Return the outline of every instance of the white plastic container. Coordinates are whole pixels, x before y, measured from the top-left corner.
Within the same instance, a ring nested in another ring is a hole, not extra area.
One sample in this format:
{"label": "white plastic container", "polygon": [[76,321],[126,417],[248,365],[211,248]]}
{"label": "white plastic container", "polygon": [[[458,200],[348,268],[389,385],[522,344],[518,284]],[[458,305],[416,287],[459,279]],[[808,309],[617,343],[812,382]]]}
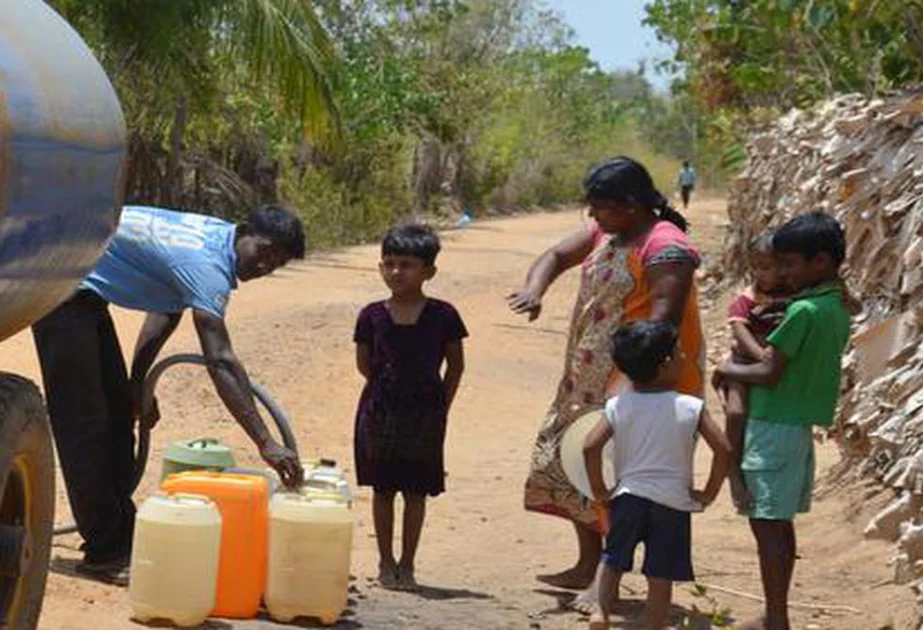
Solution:
{"label": "white plastic container", "polygon": [[339,494],[350,508],[354,498],[347,479],[345,473],[336,466],[320,465],[305,469],[304,481],[301,491],[307,495],[316,496],[324,494]]}
{"label": "white plastic container", "polygon": [[287,623],[300,616],[317,618],[326,626],[337,622],[346,606],[347,600],[353,527],[353,518],[349,507],[339,494],[307,494],[279,492],[270,501],[268,580],[264,599],[268,612],[274,620]]}
{"label": "white plastic container", "polygon": [[215,504],[205,496],[178,493],[171,495],[158,494],[148,499],[137,512],[131,561],[130,582],[128,592],[133,618],[143,622],[159,619],[169,620],[177,626],[190,627],[202,624],[215,606],[221,532],[221,516]]}

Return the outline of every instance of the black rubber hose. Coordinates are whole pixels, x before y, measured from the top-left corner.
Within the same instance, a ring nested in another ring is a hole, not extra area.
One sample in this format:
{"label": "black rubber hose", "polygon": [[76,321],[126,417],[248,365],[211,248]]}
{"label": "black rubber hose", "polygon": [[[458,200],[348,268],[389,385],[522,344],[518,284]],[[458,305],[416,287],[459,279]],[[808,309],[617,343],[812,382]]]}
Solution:
{"label": "black rubber hose", "polygon": [[[171,367],[180,364],[207,365],[205,358],[200,355],[190,353],[173,355],[161,360],[150,369],[144,381],[142,393],[142,409],[146,411],[152,407],[157,383],[164,372]],[[262,385],[251,380],[251,391],[255,398],[259,401],[272,417],[286,447],[298,453],[297,443],[285,412]],[[132,489],[137,489],[144,475],[150,450],[150,429],[139,427],[137,440],[134,475]],[[62,535],[77,532],[77,527],[73,524],[68,524],[55,528],[54,535]]]}

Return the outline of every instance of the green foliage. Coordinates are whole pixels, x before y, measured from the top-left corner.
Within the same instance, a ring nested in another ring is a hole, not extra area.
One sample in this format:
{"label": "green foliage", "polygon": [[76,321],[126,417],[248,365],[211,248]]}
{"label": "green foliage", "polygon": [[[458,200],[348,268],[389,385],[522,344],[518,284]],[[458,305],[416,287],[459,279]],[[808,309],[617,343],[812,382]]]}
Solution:
{"label": "green foliage", "polygon": [[[658,106],[667,111],[640,73],[607,74],[598,68],[586,49],[571,45],[571,32],[556,15],[538,10],[531,0],[405,1],[345,2],[326,0],[316,4],[336,45],[341,70],[335,92],[343,114],[345,152],[318,156],[301,170],[312,175],[287,178],[283,191],[287,198],[298,198],[311,207],[318,198],[339,208],[338,228],[321,236],[323,243],[365,238],[405,215],[465,209],[475,212],[527,208],[577,200],[586,167],[609,154],[630,153],[650,164],[669,191],[679,165],[674,158],[661,158],[650,147],[650,138],[638,132],[641,120]],[[335,201],[327,197],[335,189]]]}
{"label": "green foliage", "polygon": [[611,154],[630,154],[648,164],[666,193],[673,190],[679,157],[688,156],[696,138],[687,103],[654,94],[642,71],[605,73],[574,40],[570,29],[536,0],[50,0],[84,36],[101,59],[121,97],[131,133],[128,201],[164,204],[236,218],[256,203],[282,200],[297,208],[308,222],[316,245],[375,238],[395,220],[414,214],[520,209],[579,200],[581,179],[589,165]]}
{"label": "green foliage", "polygon": [[[334,181],[323,171],[315,169],[307,170],[300,179],[292,169],[284,171],[280,183],[280,191],[284,199],[297,210],[307,227],[309,244],[313,247],[325,247],[341,244],[359,243],[379,238],[393,223],[396,217],[395,209],[409,206],[411,202],[409,191],[406,186],[391,187],[390,182],[399,181],[398,175],[387,169],[374,173],[374,178],[359,189],[341,182]],[[382,189],[382,185],[391,189]]]}
{"label": "green foliage", "polygon": [[177,97],[185,99],[193,112],[212,114],[227,83],[227,73],[248,78],[254,88],[270,90],[297,120],[308,123],[318,136],[331,131],[331,118],[336,114],[329,78],[333,59],[331,42],[307,0],[52,0],[52,4],[85,36],[109,72],[122,96],[140,101],[155,109],[163,102],[169,111]]}
{"label": "green foliage", "polygon": [[[732,147],[740,144],[745,133],[769,113],[772,117],[793,106],[803,107],[842,92],[860,92],[871,95],[923,79],[923,0],[886,1],[827,0],[649,0],[646,23],[655,29],[660,39],[675,46],[676,56],[663,64],[665,69],[685,75],[673,88],[678,95],[690,98],[702,121],[703,151],[720,165],[731,168],[740,163],[740,152]],[[727,120],[733,119],[732,134],[728,134]]]}
{"label": "green foliage", "polygon": [[733,613],[729,608],[721,607],[718,602],[709,592],[707,586],[695,583],[690,592],[694,599],[704,603],[704,609],[695,602],[692,606],[693,617],[686,617],[683,621],[681,627],[692,629],[697,627],[697,620],[702,619],[707,620],[709,628],[731,628],[733,624]]}
{"label": "green foliage", "polygon": [[785,107],[825,97],[837,91],[859,91],[871,94],[923,77],[923,33],[923,2],[916,0],[897,2],[841,0],[654,0],[647,5],[647,23],[656,29],[660,38],[677,44],[677,54],[671,65],[687,70],[690,89],[704,102],[712,106],[732,104],[744,107],[761,106]]}

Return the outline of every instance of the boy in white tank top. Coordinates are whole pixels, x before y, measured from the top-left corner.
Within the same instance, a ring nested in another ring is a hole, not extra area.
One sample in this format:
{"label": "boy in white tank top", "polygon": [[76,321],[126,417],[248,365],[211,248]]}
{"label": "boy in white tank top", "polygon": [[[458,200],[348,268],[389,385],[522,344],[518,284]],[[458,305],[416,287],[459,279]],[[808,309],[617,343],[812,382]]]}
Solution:
{"label": "boy in white tank top", "polygon": [[[711,418],[701,399],[677,393],[674,388],[680,376],[683,358],[679,355],[677,330],[669,322],[641,321],[618,328],[612,336],[612,353],[616,366],[632,381],[633,391],[623,393],[607,402],[604,416],[588,436],[584,448],[586,469],[596,503],[608,515],[608,530],[597,579],[600,609],[590,619],[590,630],[608,629],[610,609],[623,572],[631,571],[634,551],[640,542],[645,544],[645,557],[642,571],[648,580],[647,627],[651,630],[667,628],[674,581],[691,581],[693,577],[691,558],[691,512],[702,510],[714,501],[728,472],[731,461],[731,448],[724,434]],[[714,454],[709,478],[705,490],[693,490],[693,460],[696,434],[701,434]],[[616,489],[606,489],[602,473],[602,450],[611,437],[614,441]]]}

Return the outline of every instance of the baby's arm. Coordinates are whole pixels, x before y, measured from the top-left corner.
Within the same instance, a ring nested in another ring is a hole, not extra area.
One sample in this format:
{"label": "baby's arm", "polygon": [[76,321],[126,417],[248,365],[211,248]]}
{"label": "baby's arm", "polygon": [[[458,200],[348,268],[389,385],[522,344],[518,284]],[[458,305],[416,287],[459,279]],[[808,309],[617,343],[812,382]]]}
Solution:
{"label": "baby's arm", "polygon": [[714,380],[719,382],[723,380],[734,381],[750,385],[773,386],[780,381],[786,368],[787,362],[786,356],[777,348],[770,345],[759,362],[748,365],[744,365],[728,361],[716,370]]}
{"label": "baby's arm", "polygon": [[756,306],[751,298],[746,295],[739,295],[731,304],[729,308],[729,317],[734,343],[735,353],[753,361],[759,361],[763,358],[764,350],[762,340],[755,335],[749,325],[751,317]]}
{"label": "baby's arm", "polygon": [[713,452],[713,457],[708,481],[704,490],[700,491],[693,491],[693,498],[701,502],[704,507],[710,505],[716,498],[724,481],[727,476],[731,466],[731,447],[727,438],[711,417],[707,409],[703,407],[699,422],[699,432]]}
{"label": "baby's arm", "polygon": [[463,343],[460,339],[446,344],[446,368],[443,381],[445,389],[447,412],[451,407],[458,389],[465,365]]}
{"label": "baby's arm", "polygon": [[357,368],[360,374],[367,379],[371,378],[372,368],[371,370],[370,349],[366,343],[356,343],[356,362]]}
{"label": "baby's arm", "polygon": [[765,351],[764,347],[753,333],[746,322],[738,320],[731,320],[731,327],[737,351],[754,361],[759,361],[763,358]]}

